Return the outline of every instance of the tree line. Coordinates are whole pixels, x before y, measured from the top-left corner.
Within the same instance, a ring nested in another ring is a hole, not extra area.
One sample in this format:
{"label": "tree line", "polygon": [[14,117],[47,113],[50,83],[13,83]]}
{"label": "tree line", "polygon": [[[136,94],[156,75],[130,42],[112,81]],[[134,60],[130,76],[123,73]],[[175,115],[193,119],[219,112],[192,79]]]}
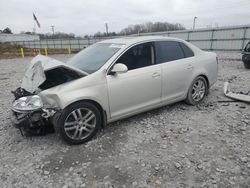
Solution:
{"label": "tree line", "polygon": [[[102,32],[98,32],[92,35],[84,35],[83,39],[84,38],[94,38],[112,36],[130,35],[143,33],[158,32],[168,31],[181,30],[185,30],[185,27],[181,24],[177,23],[159,22],[145,22],[147,23],[130,25],[128,27],[124,28],[119,32],[108,32],[110,33]],[[40,36],[40,39],[66,39],[64,38],[72,39],[83,38],[79,36],[76,36],[72,33],[57,32],[53,34],[49,33],[43,34],[39,33],[35,33]],[[12,34],[12,32],[10,28],[5,28],[4,30],[0,30],[1,33],[7,33]],[[32,32],[20,32],[23,34],[35,34]]]}
{"label": "tree line", "polygon": [[[159,22],[145,22],[147,23],[140,24],[130,25],[119,32],[118,33],[112,32],[113,33],[99,32],[96,33],[92,36],[97,37],[113,36],[120,35],[130,35],[144,33],[156,32],[171,31],[178,30],[182,30],[187,29],[181,24],[177,23]],[[85,36],[85,38],[88,37],[92,37],[90,36]]]}
{"label": "tree line", "polygon": [[151,23],[153,22],[149,22],[141,24],[129,25],[128,27],[121,30],[120,34],[123,34],[128,35],[142,33],[157,32],[170,31],[179,30],[183,30],[186,28],[181,24],[177,23],[171,24],[173,23],[163,22],[159,22]]}

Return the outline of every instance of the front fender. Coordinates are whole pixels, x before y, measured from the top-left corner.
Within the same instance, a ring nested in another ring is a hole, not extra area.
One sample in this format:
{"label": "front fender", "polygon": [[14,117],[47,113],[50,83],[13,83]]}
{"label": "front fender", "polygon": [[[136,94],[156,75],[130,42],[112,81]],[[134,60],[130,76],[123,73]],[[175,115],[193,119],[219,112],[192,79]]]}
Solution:
{"label": "front fender", "polygon": [[108,98],[107,88],[105,84],[100,84],[102,85],[97,85],[87,88],[81,88],[74,90],[61,92],[55,93],[40,93],[40,97],[41,97],[46,107],[63,109],[67,107],[69,105],[75,102],[83,100],[91,100],[97,102],[102,108],[102,109],[106,111],[108,117],[109,113],[109,109]]}

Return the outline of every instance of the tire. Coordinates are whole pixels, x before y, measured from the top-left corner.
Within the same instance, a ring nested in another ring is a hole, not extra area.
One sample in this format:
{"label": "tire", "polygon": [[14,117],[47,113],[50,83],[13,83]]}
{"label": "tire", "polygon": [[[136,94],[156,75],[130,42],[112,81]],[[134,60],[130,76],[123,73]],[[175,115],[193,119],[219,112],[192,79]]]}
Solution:
{"label": "tire", "polygon": [[[185,101],[188,104],[192,105],[196,105],[203,101],[206,96],[208,93],[208,84],[205,78],[201,76],[197,76],[193,81],[188,91],[187,97]],[[195,95],[195,87],[197,92]],[[198,85],[201,84],[200,86]]]}
{"label": "tire", "polygon": [[250,55],[246,54],[245,53],[242,57],[242,60],[246,69],[250,69]]}
{"label": "tire", "polygon": [[60,116],[58,120],[57,127],[58,132],[61,137],[66,143],[75,145],[82,144],[90,140],[96,135],[98,131],[101,127],[101,114],[97,107],[91,103],[82,101],[81,102],[77,102],[65,108]]}

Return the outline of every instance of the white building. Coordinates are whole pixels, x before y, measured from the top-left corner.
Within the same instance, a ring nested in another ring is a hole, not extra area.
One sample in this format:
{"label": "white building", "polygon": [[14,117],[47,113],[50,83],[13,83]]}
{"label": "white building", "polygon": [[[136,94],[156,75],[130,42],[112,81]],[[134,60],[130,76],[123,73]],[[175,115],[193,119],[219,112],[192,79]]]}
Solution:
{"label": "white building", "polygon": [[0,42],[6,42],[21,41],[35,41],[40,40],[40,39],[39,35],[35,35],[21,34],[10,34],[0,33]]}

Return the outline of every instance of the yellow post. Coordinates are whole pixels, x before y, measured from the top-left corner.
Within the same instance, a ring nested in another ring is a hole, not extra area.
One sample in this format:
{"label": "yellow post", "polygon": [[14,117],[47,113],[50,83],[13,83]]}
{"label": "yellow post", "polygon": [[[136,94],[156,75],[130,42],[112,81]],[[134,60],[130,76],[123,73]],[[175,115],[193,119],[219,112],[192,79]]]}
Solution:
{"label": "yellow post", "polygon": [[49,55],[48,54],[47,48],[44,48],[45,56]]}
{"label": "yellow post", "polygon": [[71,48],[69,46],[68,50],[68,54],[71,54]]}
{"label": "yellow post", "polygon": [[24,49],[22,48],[20,48],[21,53],[21,57],[24,58]]}

